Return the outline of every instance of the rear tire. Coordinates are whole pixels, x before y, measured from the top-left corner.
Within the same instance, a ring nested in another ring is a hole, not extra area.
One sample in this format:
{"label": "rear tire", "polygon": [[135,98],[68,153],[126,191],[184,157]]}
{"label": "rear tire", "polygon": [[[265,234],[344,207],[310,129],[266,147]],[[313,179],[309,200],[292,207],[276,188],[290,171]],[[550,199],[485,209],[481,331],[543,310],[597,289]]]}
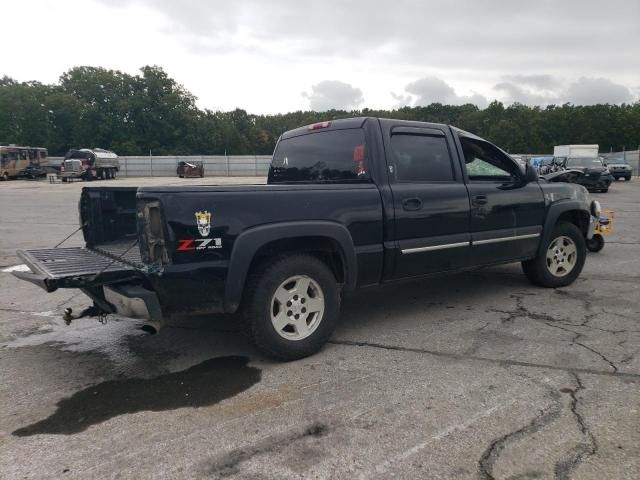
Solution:
{"label": "rear tire", "polygon": [[538,286],[549,288],[556,288],[569,285],[577,278],[583,269],[586,256],[586,243],[582,233],[576,225],[566,222],[560,222],[555,227],[550,237],[542,247],[540,252],[536,258],[522,262],[522,268],[529,281]]}
{"label": "rear tire", "polygon": [[252,344],[265,355],[276,359],[288,361],[306,357],[320,350],[330,337],[338,322],[340,307],[340,292],[334,275],[327,265],[314,256],[306,254],[292,254],[279,257],[258,269],[248,279],[243,308],[248,336]]}

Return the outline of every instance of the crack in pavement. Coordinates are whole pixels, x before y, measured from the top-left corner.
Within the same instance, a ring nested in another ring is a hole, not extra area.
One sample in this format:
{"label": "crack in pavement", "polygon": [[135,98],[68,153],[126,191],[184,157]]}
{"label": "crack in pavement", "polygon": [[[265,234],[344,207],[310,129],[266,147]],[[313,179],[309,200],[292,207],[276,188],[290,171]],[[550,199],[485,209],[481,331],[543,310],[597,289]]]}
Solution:
{"label": "crack in pavement", "polygon": [[563,406],[560,400],[560,394],[554,390],[549,389],[550,395],[553,401],[551,405],[544,409],[539,410],[538,414],[526,425],[514,431],[510,432],[495,440],[486,448],[478,461],[479,477],[486,480],[494,480],[493,468],[501,453],[508,445],[532,434],[537,432],[547,425],[559,418],[562,412]]}
{"label": "crack in pavement", "polygon": [[485,357],[432,350],[421,348],[384,344],[373,342],[369,342],[345,340],[331,340],[326,343],[337,345],[374,348],[396,351],[429,355],[463,361],[471,360],[491,363],[505,367],[516,366],[528,368],[544,369],[551,370],[598,375],[639,380],[640,382],[640,373],[635,373],[615,371],[606,371],[594,369],[577,367],[563,367],[555,365],[520,361],[516,360]]}
{"label": "crack in pavement", "polygon": [[517,318],[529,318],[542,323],[550,327],[559,329],[574,334],[571,342],[597,355],[611,367],[614,373],[618,372],[618,368],[609,358],[599,351],[579,341],[578,340],[586,335],[571,329],[559,325],[594,329],[613,334],[626,333],[628,330],[614,330],[604,329],[597,327],[593,327],[588,323],[599,313],[593,311],[593,306],[590,300],[587,296],[569,292],[562,290],[554,290],[559,295],[566,296],[575,300],[581,301],[588,312],[581,323],[577,324],[545,314],[530,311],[524,304],[522,297],[516,294],[510,296],[516,300],[516,309],[511,311],[499,310],[489,310],[494,312],[506,314],[508,317],[501,320],[502,324],[512,322]]}
{"label": "crack in pavement", "polygon": [[568,480],[579,464],[583,462],[587,457],[595,455],[598,450],[598,445],[595,437],[589,428],[583,416],[578,410],[578,394],[585,388],[579,376],[573,372],[569,372],[575,381],[576,385],[575,389],[561,389],[565,393],[569,393],[571,400],[570,408],[582,435],[588,440],[588,444],[582,443],[575,446],[569,453],[568,457],[557,462],[554,469],[555,478],[558,480]]}
{"label": "crack in pavement", "polygon": [[573,330],[556,325],[545,322],[546,325],[550,327],[559,329],[568,332],[573,333],[574,335],[570,342],[579,346],[597,355],[608,364],[612,368],[614,373],[618,371],[618,367],[610,360],[603,354],[597,350],[582,343],[577,340],[585,335]]}
{"label": "crack in pavement", "polygon": [[[506,314],[507,318],[500,320],[503,324],[511,322],[517,318],[528,318],[545,323],[550,322],[558,323],[569,326],[580,327],[597,330],[609,333],[615,334],[627,332],[627,330],[613,330],[596,327],[587,324],[599,313],[595,312],[588,313],[585,317],[584,321],[580,323],[573,323],[565,318],[557,318],[547,314],[533,312],[524,306],[522,294],[513,294],[510,296],[516,300],[516,309],[510,311],[506,310],[490,309],[486,313],[492,312]],[[585,308],[591,311],[591,306]]]}

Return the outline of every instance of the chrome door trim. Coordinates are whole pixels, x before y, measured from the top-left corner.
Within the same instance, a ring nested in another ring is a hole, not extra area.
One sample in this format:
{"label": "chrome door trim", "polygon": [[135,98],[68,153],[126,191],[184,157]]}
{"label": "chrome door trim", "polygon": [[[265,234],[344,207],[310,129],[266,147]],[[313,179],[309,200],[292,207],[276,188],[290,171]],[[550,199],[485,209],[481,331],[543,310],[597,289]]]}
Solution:
{"label": "chrome door trim", "polygon": [[448,244],[444,244],[429,246],[420,247],[404,249],[400,250],[402,254],[408,254],[440,250],[446,249],[453,248],[465,247],[470,245],[470,241],[461,242]]}
{"label": "chrome door trim", "polygon": [[495,238],[483,240],[479,240],[473,241],[472,239],[472,245],[479,245],[496,243],[508,241],[521,240],[539,237],[541,233],[535,233],[533,234],[519,235],[515,236]]}

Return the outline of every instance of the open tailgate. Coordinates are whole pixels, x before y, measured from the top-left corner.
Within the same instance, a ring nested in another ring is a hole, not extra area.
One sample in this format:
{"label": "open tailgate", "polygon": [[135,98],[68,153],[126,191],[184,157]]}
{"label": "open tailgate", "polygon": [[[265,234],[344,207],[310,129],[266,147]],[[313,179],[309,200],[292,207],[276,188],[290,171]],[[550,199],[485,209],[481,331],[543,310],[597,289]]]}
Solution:
{"label": "open tailgate", "polygon": [[82,288],[118,282],[139,276],[140,271],[132,265],[123,262],[99,252],[81,247],[22,250],[17,251],[18,257],[30,268],[31,272],[11,272],[17,277],[35,284],[50,293],[58,288]]}

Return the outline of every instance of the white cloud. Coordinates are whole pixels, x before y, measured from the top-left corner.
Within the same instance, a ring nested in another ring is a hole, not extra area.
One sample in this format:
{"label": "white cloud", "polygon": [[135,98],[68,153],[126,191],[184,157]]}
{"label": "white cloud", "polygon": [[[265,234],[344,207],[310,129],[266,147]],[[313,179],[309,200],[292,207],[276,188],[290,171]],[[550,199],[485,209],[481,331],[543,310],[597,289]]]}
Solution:
{"label": "white cloud", "polygon": [[470,103],[478,106],[483,109],[488,103],[487,99],[482,95],[475,93],[467,96],[463,95],[458,95],[454,89],[442,79],[434,77],[424,77],[408,84],[405,88],[407,95],[392,94],[393,98],[406,105],[419,106],[424,106],[433,103],[438,103],[454,105],[460,105]]}
{"label": "white cloud", "polygon": [[633,95],[631,91],[628,87],[615,83],[608,79],[604,78],[592,78],[581,77],[577,81],[570,84],[565,93],[566,101],[576,104],[583,105],[606,103],[616,104],[623,103],[628,103],[633,101]]}
{"label": "white cloud", "polygon": [[311,93],[303,92],[302,96],[309,100],[309,109],[316,111],[321,111],[333,109],[353,110],[358,108],[364,102],[362,90],[342,81],[332,80],[324,80],[311,87]]}
{"label": "white cloud", "polygon": [[532,80],[531,78],[520,76],[505,76],[503,81],[494,86],[494,90],[502,94],[502,99],[508,103],[516,102],[528,105],[542,105],[571,103],[577,105],[587,105],[607,103],[612,104],[630,103],[634,101],[635,96],[631,89],[623,85],[615,83],[608,78],[597,78],[583,77],[571,82],[562,81],[549,75],[544,75]]}

